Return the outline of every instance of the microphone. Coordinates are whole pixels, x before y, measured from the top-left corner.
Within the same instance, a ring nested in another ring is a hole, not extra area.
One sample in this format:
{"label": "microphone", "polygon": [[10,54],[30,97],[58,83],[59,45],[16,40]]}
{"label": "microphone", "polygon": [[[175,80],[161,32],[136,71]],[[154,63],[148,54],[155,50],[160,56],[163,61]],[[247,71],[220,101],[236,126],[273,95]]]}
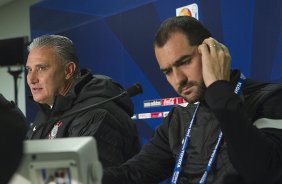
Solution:
{"label": "microphone", "polygon": [[59,117],[58,120],[69,116],[74,114],[82,112],[93,108],[101,105],[107,103],[107,102],[116,100],[124,96],[129,95],[127,96],[131,97],[135,96],[141,93],[143,93],[143,89],[141,85],[139,83],[135,83],[135,84],[128,88],[128,89],[117,95],[103,101],[97,103],[80,109],[64,115]]}
{"label": "microphone", "polygon": [[141,93],[143,93],[143,89],[140,83],[135,83],[135,84],[128,88],[126,91],[130,98],[131,97],[135,96]]}
{"label": "microphone", "polygon": [[93,104],[89,106],[87,106],[78,110],[74,111],[71,112],[61,116],[57,118],[52,118],[48,121],[39,125],[35,130],[37,130],[37,131],[33,131],[33,133],[30,137],[31,140],[32,138],[35,133],[36,132],[41,128],[47,124],[58,121],[59,120],[63,118],[65,118],[74,114],[80,113],[85,111],[96,107],[104,104],[108,102],[116,100],[123,97],[127,95],[130,97],[136,96],[137,95],[141,93],[143,93],[143,89],[141,85],[142,84],[136,83],[135,84],[129,87],[128,89],[117,95],[100,102]]}

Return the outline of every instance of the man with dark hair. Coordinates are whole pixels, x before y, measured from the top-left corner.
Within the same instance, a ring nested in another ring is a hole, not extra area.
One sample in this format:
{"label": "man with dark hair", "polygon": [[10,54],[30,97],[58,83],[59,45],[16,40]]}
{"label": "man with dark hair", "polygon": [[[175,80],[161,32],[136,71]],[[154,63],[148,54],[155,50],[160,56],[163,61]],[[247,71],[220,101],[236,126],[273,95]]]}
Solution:
{"label": "man with dark hair", "polygon": [[1,132],[0,137],[1,135],[0,144],[1,148],[0,155],[1,160],[0,163],[0,183],[3,184],[7,183],[18,167],[20,163],[23,153],[23,142],[27,129],[27,125],[26,120],[23,114],[17,106],[13,102],[7,101],[0,93],[0,116],[1,120],[0,127]]}
{"label": "man with dark hair", "polygon": [[[58,35],[43,35],[33,40],[28,48],[29,52],[26,65],[27,75],[27,82],[30,88],[33,99],[39,105],[40,109],[32,126],[28,132],[27,139],[52,139],[65,137],[88,136],[94,136],[97,142],[99,159],[104,167],[119,165],[129,159],[139,151],[139,142],[137,132],[133,121],[131,117],[133,114],[133,105],[128,95],[122,97],[118,99],[105,103],[90,109],[86,108],[91,105],[101,103],[106,100],[121,94],[125,90],[117,83],[113,82],[111,78],[104,76],[94,76],[88,71],[79,71],[78,59],[72,41],[66,37]],[[88,110],[77,112],[85,108]]]}
{"label": "man with dark hair", "polygon": [[142,184],[157,183],[171,176],[171,183],[192,184],[200,183],[215,184],[282,184],[282,109],[280,105],[282,101],[282,85],[258,82],[248,79],[238,70],[230,70],[231,57],[227,48],[213,38],[207,29],[196,19],[187,16],[171,18],[162,23],[155,37],[154,44],[155,54],[160,68],[175,91],[189,102],[187,107],[177,106],[173,108],[163,122],[157,129],[154,136],[142,149],[140,153],[119,167],[105,169],[103,183]]}

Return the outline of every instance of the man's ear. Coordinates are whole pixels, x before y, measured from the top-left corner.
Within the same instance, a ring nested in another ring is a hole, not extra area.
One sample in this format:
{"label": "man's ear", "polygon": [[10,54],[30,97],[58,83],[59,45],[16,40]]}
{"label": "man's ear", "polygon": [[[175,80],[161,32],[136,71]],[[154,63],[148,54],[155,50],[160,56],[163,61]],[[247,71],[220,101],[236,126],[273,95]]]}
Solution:
{"label": "man's ear", "polygon": [[65,71],[65,79],[70,79],[74,74],[76,68],[76,64],[74,62],[70,62],[66,64]]}

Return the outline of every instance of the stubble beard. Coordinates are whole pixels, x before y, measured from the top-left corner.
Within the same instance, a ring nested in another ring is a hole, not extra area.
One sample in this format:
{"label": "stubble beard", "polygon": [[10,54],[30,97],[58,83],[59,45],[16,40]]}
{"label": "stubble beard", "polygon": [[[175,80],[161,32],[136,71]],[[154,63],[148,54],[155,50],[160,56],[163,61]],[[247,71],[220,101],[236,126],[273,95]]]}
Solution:
{"label": "stubble beard", "polygon": [[188,96],[182,95],[180,94],[182,93],[178,93],[190,104],[192,104],[197,102],[203,100],[204,96],[204,93],[206,89],[204,82],[202,81],[201,83],[195,82],[193,82],[193,87],[196,87],[196,89],[189,95],[193,95],[189,98]]}

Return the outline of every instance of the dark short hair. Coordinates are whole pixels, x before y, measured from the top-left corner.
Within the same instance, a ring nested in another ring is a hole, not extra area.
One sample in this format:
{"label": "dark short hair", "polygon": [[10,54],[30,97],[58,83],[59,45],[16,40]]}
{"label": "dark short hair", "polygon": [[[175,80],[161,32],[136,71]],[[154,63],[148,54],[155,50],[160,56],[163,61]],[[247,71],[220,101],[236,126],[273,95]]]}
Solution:
{"label": "dark short hair", "polygon": [[68,38],[64,36],[58,35],[43,35],[34,39],[28,47],[28,51],[30,52],[33,48],[48,47],[53,48],[59,59],[62,63],[62,64],[66,64],[70,62],[74,62],[76,65],[76,69],[74,73],[74,78],[78,78],[80,74],[79,63],[75,48],[73,42]]}
{"label": "dark short hair", "polygon": [[163,47],[169,39],[172,33],[179,32],[185,34],[191,46],[200,45],[203,41],[203,40],[212,36],[210,32],[196,19],[190,16],[177,16],[179,17],[175,17],[169,18],[162,23],[155,36],[154,43],[154,47]]}

